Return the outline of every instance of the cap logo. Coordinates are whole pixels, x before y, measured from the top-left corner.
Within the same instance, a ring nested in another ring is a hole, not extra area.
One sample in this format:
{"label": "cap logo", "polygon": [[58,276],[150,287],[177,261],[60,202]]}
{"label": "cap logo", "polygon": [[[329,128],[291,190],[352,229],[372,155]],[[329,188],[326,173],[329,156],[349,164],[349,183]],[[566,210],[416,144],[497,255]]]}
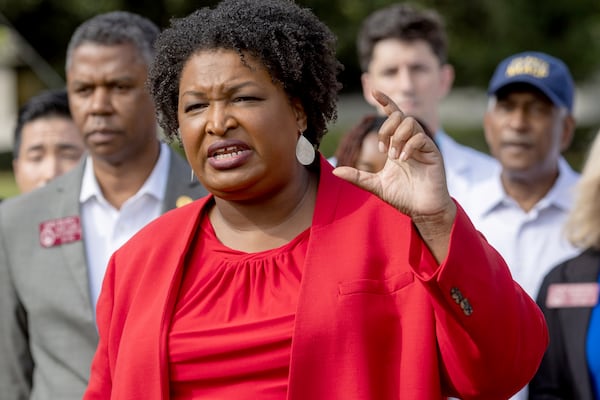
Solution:
{"label": "cap logo", "polygon": [[549,63],[539,58],[532,56],[527,56],[525,57],[520,57],[513,59],[507,67],[505,74],[507,77],[511,77],[519,75],[529,75],[539,79],[548,77],[549,73]]}

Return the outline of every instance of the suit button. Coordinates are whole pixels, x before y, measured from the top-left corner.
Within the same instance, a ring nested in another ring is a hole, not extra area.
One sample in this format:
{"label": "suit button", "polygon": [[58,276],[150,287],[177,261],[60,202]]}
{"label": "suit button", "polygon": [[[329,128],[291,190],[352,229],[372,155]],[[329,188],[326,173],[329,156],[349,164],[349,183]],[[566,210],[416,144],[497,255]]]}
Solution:
{"label": "suit button", "polygon": [[465,315],[469,316],[471,315],[473,311],[472,307],[469,302],[463,295],[459,289],[455,287],[453,287],[450,291],[451,296],[454,301],[460,306],[463,311]]}
{"label": "suit button", "polygon": [[466,316],[470,316],[471,315],[473,311],[472,307],[469,302],[466,298],[463,298],[461,302],[460,301],[460,306]]}
{"label": "suit button", "polygon": [[463,296],[459,289],[452,287],[450,293],[452,298],[457,304],[461,304],[460,303],[463,298]]}

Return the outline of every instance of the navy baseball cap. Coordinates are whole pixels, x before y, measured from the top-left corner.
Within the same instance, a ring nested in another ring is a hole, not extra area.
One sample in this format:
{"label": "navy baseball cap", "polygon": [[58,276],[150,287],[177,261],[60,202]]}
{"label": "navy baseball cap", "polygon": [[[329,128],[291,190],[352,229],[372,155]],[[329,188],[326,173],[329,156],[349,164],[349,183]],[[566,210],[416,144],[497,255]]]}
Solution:
{"label": "navy baseball cap", "polygon": [[570,72],[565,63],[558,59],[545,53],[528,51],[513,55],[503,60],[497,67],[490,81],[488,91],[488,95],[494,95],[501,89],[513,83],[526,83],[536,88],[546,95],[556,106],[565,107],[571,112],[573,108],[574,92],[574,82]]}

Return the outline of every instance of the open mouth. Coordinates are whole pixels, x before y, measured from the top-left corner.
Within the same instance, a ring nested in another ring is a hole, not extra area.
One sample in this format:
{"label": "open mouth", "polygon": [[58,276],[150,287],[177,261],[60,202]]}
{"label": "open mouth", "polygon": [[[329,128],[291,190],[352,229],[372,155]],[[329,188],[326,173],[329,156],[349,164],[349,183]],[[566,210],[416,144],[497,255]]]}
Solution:
{"label": "open mouth", "polygon": [[244,164],[252,155],[252,150],[247,144],[241,141],[233,140],[227,141],[220,141],[209,146],[207,153],[209,164],[213,167],[220,170],[228,169],[238,167]]}
{"label": "open mouth", "polygon": [[243,152],[249,150],[246,148],[241,148],[238,146],[229,146],[224,148],[220,148],[209,154],[210,157],[214,157],[217,160],[221,160],[241,156]]}

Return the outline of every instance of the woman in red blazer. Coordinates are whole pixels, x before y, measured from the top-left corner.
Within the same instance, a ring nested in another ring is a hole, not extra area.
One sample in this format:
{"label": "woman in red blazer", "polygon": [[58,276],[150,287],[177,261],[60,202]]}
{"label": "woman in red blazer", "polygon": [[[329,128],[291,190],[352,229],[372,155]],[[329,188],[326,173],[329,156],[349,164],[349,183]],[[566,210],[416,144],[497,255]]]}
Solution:
{"label": "woman in red blazer", "polygon": [[100,338],[85,399],[441,399],[448,395],[469,399],[505,399],[525,385],[533,375],[547,345],[547,330],[538,307],[512,280],[504,261],[473,227],[461,208],[448,196],[441,154],[416,121],[404,115],[383,93],[373,93],[390,116],[379,131],[380,147],[389,156],[383,169],[375,175],[348,167],[334,169],[315,151],[336,109],[339,64],[335,58],[333,34],[309,11],[283,0],[225,0],[214,9],[204,8],[174,23],[161,34],[149,83],[163,128],[172,138],[179,134],[189,163],[211,195],[163,216],[148,226],[112,256],[96,311]]}

